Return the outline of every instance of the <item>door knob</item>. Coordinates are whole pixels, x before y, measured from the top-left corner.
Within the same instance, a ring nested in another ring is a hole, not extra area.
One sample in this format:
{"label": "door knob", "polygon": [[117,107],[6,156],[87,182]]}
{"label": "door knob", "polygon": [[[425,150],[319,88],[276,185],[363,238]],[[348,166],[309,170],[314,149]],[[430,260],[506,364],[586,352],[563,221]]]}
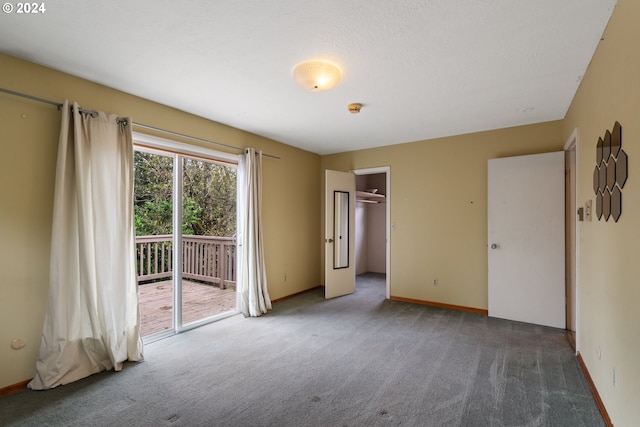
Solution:
{"label": "door knob", "polygon": [[497,249],[498,245],[494,243],[491,244],[491,249]]}

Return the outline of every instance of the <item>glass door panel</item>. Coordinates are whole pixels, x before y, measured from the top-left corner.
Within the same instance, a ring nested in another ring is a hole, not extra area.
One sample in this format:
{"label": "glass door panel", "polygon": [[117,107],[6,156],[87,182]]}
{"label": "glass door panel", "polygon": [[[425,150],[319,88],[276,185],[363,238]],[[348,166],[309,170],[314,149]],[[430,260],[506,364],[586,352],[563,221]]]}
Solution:
{"label": "glass door panel", "polygon": [[141,333],[143,337],[174,329],[173,313],[174,303],[173,280],[173,250],[175,246],[173,236],[173,181],[174,157],[147,151],[134,151],[134,206],[136,237],[136,266],[141,324]]}
{"label": "glass door panel", "polygon": [[193,324],[220,314],[236,309],[235,277],[236,223],[236,168],[224,164],[187,157],[182,157],[182,254],[183,262],[181,294],[181,319],[183,325]]}

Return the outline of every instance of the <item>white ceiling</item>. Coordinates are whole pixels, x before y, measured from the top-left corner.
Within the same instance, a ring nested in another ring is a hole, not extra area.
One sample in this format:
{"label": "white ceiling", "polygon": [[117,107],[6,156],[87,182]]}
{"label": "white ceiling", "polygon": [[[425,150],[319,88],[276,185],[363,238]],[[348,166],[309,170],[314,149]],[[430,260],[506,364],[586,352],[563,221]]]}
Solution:
{"label": "white ceiling", "polygon": [[[563,118],[594,52],[617,0],[284,0],[186,1],[162,0],[45,1],[46,12],[36,15],[1,14],[0,19],[0,51],[319,154],[325,154],[554,120]],[[343,80],[330,92],[308,93],[295,84],[290,73],[296,64],[309,59],[329,59],[343,69]],[[364,104],[361,114],[349,114],[346,105],[355,101]]]}

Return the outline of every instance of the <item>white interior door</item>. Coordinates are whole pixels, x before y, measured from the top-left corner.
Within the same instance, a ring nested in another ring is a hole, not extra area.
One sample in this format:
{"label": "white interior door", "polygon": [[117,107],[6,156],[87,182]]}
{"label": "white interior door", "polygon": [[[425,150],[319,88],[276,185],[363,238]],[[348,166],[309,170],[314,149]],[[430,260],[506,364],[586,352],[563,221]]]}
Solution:
{"label": "white interior door", "polygon": [[331,298],[353,293],[355,289],[355,175],[351,173],[326,170],[325,175],[325,298]]}
{"label": "white interior door", "polygon": [[565,299],[564,188],[564,152],[548,153],[488,160],[488,308],[489,316],[565,329]]}

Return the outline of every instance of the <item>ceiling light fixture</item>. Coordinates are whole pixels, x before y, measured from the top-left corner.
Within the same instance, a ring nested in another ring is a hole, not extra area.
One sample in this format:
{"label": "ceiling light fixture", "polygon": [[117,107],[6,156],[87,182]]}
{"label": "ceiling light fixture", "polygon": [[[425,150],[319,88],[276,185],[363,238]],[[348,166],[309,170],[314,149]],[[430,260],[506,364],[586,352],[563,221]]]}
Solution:
{"label": "ceiling light fixture", "polygon": [[308,61],[297,65],[293,70],[293,76],[298,85],[307,90],[315,92],[331,89],[338,83],[341,77],[341,70],[335,65],[325,61]]}

